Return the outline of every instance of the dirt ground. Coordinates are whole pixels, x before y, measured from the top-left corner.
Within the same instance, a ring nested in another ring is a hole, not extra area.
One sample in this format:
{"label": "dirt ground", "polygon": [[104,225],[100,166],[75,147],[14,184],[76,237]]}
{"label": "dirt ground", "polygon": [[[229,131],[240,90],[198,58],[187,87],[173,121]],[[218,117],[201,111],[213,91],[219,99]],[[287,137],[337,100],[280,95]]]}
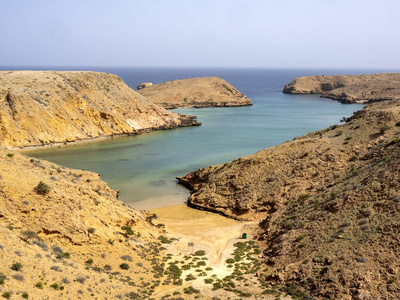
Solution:
{"label": "dirt ground", "polygon": [[[257,222],[242,222],[227,218],[214,213],[192,209],[185,205],[178,205],[152,210],[158,216],[157,223],[161,223],[165,225],[167,236],[180,239],[171,245],[168,249],[167,253],[189,255],[199,250],[203,250],[207,252],[209,265],[214,268],[217,268],[222,276],[226,275],[226,267],[223,266],[223,262],[233,253],[233,244],[241,240],[242,233],[247,233],[250,240],[252,236],[251,232],[257,227]],[[187,243],[193,243],[194,247],[189,247]]]}
{"label": "dirt ground", "polygon": [[[167,238],[177,238],[171,245],[166,246],[165,254],[170,256],[172,261],[181,261],[197,252],[196,251],[202,250],[206,252],[205,259],[207,268],[213,270],[201,269],[205,272],[203,276],[210,276],[216,279],[221,279],[232,274],[232,269],[227,266],[226,259],[231,258],[235,249],[234,244],[240,242],[251,241],[254,233],[258,226],[257,221],[247,222],[243,222],[230,219],[214,213],[192,209],[185,205],[177,205],[151,210],[159,217],[153,222],[156,224],[164,224]],[[171,289],[163,289],[154,294],[155,298],[158,299],[177,290],[190,286],[200,290],[201,294],[197,295],[197,299],[210,299],[214,297],[236,299],[241,298],[224,290],[212,291],[212,286],[204,282],[205,277],[198,276],[197,278],[189,282],[185,281],[181,287],[172,286]],[[258,287],[257,279],[253,277],[249,277],[249,284],[248,291],[263,291]],[[184,278],[190,274],[194,274],[193,270],[184,270],[181,277]],[[252,297],[248,299],[274,299],[265,295]],[[247,239],[242,239],[242,233],[247,233]],[[191,296],[185,295],[186,299],[191,299]],[[193,247],[188,245],[193,242]]]}

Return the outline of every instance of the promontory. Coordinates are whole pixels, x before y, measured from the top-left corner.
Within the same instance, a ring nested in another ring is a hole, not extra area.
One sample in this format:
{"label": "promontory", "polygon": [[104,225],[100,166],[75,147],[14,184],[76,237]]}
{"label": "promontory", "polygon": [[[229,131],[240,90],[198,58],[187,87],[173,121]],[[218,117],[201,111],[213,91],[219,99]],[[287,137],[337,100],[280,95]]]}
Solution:
{"label": "promontory", "polygon": [[326,76],[322,75],[316,76],[300,77],[295,79],[284,87],[283,93],[292,94],[321,94],[321,97],[330,98],[345,103],[368,103],[386,100],[396,100],[400,99],[400,73],[378,73],[376,74],[354,75],[344,75]]}
{"label": "promontory", "polygon": [[252,105],[250,99],[249,99],[226,81],[217,77],[203,77],[199,78],[191,78],[179,80],[175,80],[153,85],[149,83],[143,83],[138,86],[138,93],[155,103],[165,108],[170,109],[180,107],[194,107],[198,108],[205,107],[219,107],[242,106],[247,106]]}
{"label": "promontory", "polygon": [[192,117],[170,112],[148,100],[144,97],[130,88],[116,75],[106,73],[75,71],[62,72],[58,71],[0,71],[0,142],[2,146],[8,146],[23,147],[63,143],[121,134],[133,134],[156,129],[166,129],[200,124]]}

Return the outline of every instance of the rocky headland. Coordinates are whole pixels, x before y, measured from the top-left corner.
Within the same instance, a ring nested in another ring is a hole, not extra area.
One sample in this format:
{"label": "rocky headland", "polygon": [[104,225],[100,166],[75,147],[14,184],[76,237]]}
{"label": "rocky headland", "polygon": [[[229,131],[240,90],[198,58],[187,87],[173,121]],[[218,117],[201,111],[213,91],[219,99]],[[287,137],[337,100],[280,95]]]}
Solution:
{"label": "rocky headland", "polygon": [[346,75],[326,76],[322,75],[316,76],[300,77],[295,79],[284,87],[283,93],[292,94],[321,94],[321,97],[330,98],[345,103],[366,103],[377,102],[385,100],[400,100],[400,73],[377,73],[379,74],[355,75]]}
{"label": "rocky headland", "polygon": [[198,108],[207,107],[219,107],[242,106],[247,106],[252,105],[251,100],[241,93],[230,84],[221,78],[215,77],[202,77],[200,78],[192,78],[180,80],[175,80],[153,85],[150,83],[143,83],[138,86],[138,93],[155,103],[165,108],[170,109],[181,107],[194,107]]}
{"label": "rocky headland", "polygon": [[58,143],[65,143],[101,137],[125,134],[136,134],[147,130],[167,129],[185,126],[200,125],[192,116],[185,116],[165,110],[147,99],[127,86],[118,76],[112,74],[95,72],[25,71],[0,71],[0,142],[2,146],[26,147],[31,146],[40,146]]}
{"label": "rocky headland", "polygon": [[400,155],[400,101],[386,101],[368,105],[349,118],[344,125],[338,125],[302,136],[272,148],[266,149],[247,157],[240,158],[226,164],[204,168],[178,179],[192,189],[189,205],[215,212],[240,220],[257,220],[261,222],[258,236],[263,253],[262,261],[266,268],[260,278],[268,285],[274,283],[304,296],[331,299],[394,299],[400,294],[399,271],[399,242],[400,194],[399,189]]}

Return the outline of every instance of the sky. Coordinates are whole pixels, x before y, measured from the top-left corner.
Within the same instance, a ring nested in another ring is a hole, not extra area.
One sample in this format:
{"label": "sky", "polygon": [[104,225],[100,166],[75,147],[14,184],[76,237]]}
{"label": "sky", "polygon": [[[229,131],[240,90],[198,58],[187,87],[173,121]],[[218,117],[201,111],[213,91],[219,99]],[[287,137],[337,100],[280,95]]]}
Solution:
{"label": "sky", "polygon": [[117,66],[140,67],[241,67],[276,68],[400,68],[400,0],[179,0],[0,0],[0,68],[7,66]]}

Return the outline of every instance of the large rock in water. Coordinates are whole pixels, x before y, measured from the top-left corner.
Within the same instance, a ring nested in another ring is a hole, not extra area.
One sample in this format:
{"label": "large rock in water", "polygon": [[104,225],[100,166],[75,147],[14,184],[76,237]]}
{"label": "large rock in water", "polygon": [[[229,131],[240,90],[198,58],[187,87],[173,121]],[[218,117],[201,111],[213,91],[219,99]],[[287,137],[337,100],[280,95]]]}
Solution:
{"label": "large rock in water", "polygon": [[155,103],[168,109],[180,107],[216,107],[223,106],[227,107],[232,106],[247,106],[252,105],[251,100],[241,93],[230,84],[221,78],[215,77],[204,77],[200,78],[192,78],[180,80],[175,80],[138,89],[138,92]]}
{"label": "large rock in water", "polygon": [[300,77],[295,79],[284,87],[283,93],[294,94],[321,94],[321,97],[330,98],[345,103],[365,103],[376,102],[386,100],[396,100],[400,99],[400,73],[377,73],[379,74],[355,75],[344,75],[326,76],[322,75],[316,76]]}
{"label": "large rock in water", "polygon": [[262,264],[269,267],[259,276],[267,282],[284,284],[293,290],[306,291],[316,298],[339,299],[396,299],[400,293],[400,284],[396,279],[399,273],[400,258],[398,254],[400,229],[399,223],[400,213],[400,155],[400,135],[398,124],[400,120],[400,101],[386,101],[371,104],[359,111],[343,125],[338,125],[302,136],[272,148],[263,150],[253,155],[237,159],[229,163],[200,169],[178,179],[192,189],[188,205],[220,213],[238,219],[262,220],[258,235],[262,249]]}
{"label": "large rock in water", "polygon": [[60,143],[111,135],[121,134],[138,133],[145,130],[172,128],[199,124],[193,118],[170,112],[154,104],[127,86],[118,76],[106,73],[88,72],[27,71],[1,71],[0,76],[0,142],[2,146],[13,146],[22,147]]}

